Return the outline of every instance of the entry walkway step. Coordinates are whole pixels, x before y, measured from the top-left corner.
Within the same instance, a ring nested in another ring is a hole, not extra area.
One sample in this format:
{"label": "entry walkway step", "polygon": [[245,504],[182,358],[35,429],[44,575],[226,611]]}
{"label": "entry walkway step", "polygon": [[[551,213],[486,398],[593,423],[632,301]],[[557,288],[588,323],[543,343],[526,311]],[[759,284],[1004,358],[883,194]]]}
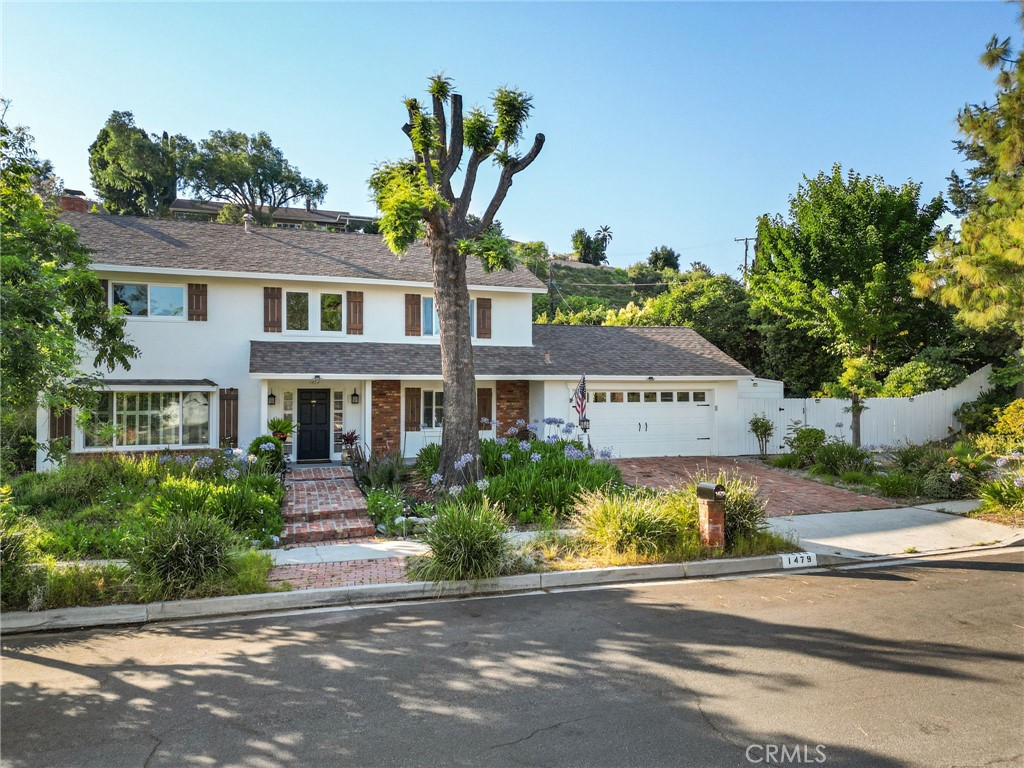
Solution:
{"label": "entry walkway step", "polygon": [[307,466],[293,468],[288,474],[285,481],[286,495],[283,513],[285,525],[281,538],[282,545],[337,541],[372,536],[376,529],[366,514],[366,501],[355,482],[350,468],[341,466]]}

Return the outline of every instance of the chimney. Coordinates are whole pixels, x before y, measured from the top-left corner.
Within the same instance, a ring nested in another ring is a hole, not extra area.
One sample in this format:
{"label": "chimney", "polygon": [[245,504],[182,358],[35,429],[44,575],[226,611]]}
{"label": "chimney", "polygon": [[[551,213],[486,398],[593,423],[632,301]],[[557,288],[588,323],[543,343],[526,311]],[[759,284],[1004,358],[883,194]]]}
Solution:
{"label": "chimney", "polygon": [[244,231],[247,233],[251,233],[251,223],[254,218],[249,212],[244,214],[243,219]]}
{"label": "chimney", "polygon": [[83,191],[70,189],[65,189],[59,200],[60,204],[61,210],[67,212],[78,212],[87,213],[89,210],[88,202]]}

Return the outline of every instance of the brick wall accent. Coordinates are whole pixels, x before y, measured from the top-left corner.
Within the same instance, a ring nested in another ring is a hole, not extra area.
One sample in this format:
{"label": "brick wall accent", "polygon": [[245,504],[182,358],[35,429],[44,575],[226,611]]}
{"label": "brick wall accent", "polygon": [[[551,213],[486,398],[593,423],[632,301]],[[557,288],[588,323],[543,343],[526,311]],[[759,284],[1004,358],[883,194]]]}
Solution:
{"label": "brick wall accent", "polygon": [[530,389],[529,382],[522,380],[514,381],[496,381],[496,417],[499,423],[500,433],[502,434],[519,419],[529,421]]}
{"label": "brick wall accent", "polygon": [[399,381],[389,380],[374,380],[371,384],[371,447],[374,454],[392,453],[401,449],[401,386]]}

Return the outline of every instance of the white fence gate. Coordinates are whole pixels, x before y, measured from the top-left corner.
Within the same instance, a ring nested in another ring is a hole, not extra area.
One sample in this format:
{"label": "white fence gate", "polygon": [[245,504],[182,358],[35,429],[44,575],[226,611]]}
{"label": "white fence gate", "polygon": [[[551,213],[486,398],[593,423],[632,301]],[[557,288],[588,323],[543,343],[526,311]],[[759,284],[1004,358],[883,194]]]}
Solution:
{"label": "white fence gate", "polygon": [[[861,415],[861,441],[863,446],[893,446],[901,442],[922,443],[942,439],[961,429],[953,414],[960,405],[975,399],[989,387],[988,378],[991,368],[987,366],[972,374],[957,386],[947,390],[938,390],[907,398],[869,398],[864,401],[865,409]],[[798,420],[804,425],[823,429],[827,435],[851,442],[852,430],[849,400],[826,398],[753,398],[739,400],[741,433],[739,441],[741,455],[756,454],[758,450],[757,440],[748,428],[752,416],[763,414],[773,422],[775,431],[768,447],[768,453],[782,453],[785,449],[783,441],[792,422]]]}

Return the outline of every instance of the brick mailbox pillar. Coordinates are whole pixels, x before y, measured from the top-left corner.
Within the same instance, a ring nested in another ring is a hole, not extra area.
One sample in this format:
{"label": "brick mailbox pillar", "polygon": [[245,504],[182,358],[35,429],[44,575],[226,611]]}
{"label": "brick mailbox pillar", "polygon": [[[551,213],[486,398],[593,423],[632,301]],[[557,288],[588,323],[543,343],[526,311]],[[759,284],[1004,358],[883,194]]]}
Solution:
{"label": "brick mailbox pillar", "polygon": [[718,548],[723,548],[725,544],[725,487],[715,483],[699,483],[697,487],[699,522],[699,527],[702,543],[705,547]]}

